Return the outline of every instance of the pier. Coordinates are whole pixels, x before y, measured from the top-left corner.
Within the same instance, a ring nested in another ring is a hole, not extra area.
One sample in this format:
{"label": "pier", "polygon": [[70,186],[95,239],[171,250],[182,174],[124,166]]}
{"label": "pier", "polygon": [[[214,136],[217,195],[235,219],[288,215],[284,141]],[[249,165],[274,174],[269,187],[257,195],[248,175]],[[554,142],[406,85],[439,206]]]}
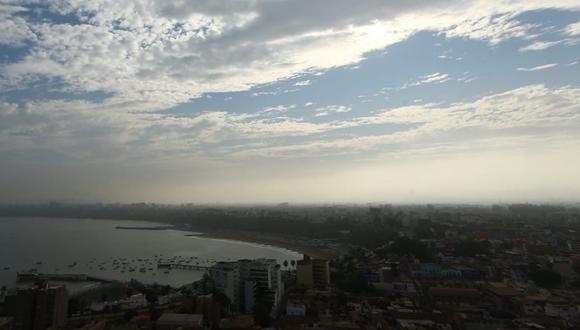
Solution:
{"label": "pier", "polygon": [[108,283],[112,282],[112,280],[100,277],[83,274],[54,274],[32,273],[18,273],[16,278],[20,281],[28,281],[40,279],[40,280],[65,281],[73,282],[86,281],[91,281],[95,282]]}
{"label": "pier", "polygon": [[164,262],[166,263],[158,263],[157,266],[160,269],[176,269],[193,270],[197,270],[206,271],[211,267],[209,266],[199,265],[195,265],[183,263],[170,263]]}

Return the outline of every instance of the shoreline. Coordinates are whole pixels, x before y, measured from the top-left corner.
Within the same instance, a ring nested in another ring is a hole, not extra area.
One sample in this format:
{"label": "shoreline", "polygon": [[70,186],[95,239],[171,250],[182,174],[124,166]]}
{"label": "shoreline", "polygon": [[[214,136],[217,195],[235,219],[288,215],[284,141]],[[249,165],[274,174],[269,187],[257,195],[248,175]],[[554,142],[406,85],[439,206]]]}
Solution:
{"label": "shoreline", "polygon": [[[315,258],[325,259],[329,260],[342,254],[344,246],[340,245],[337,247],[319,246],[314,244],[311,238],[295,236],[285,236],[269,233],[263,233],[252,231],[241,231],[221,229],[212,229],[201,226],[178,224],[167,222],[152,220],[122,219],[108,218],[109,219],[94,218],[51,216],[16,216],[14,217],[33,218],[46,218],[81,219],[102,220],[125,221],[132,221],[145,222],[163,226],[163,229],[170,229],[183,231],[194,235],[200,237],[231,240],[235,241],[265,245],[286,249],[292,251]],[[5,216],[9,218],[14,216]]]}
{"label": "shoreline", "polygon": [[201,227],[184,227],[177,225],[173,229],[194,233],[199,237],[219,239],[224,239],[242,242],[264,245],[286,249],[292,251],[315,258],[325,259],[329,260],[341,254],[341,252],[334,248],[318,246],[313,245],[311,239],[302,237],[273,235],[269,233],[262,234],[258,232],[248,231],[220,230],[213,230]]}

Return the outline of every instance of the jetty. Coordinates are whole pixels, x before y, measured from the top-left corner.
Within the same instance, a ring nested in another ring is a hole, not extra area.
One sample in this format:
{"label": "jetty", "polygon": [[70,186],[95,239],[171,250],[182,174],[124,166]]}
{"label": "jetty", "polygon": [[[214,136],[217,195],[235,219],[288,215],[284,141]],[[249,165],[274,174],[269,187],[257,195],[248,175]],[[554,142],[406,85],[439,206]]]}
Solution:
{"label": "jetty", "polygon": [[174,269],[195,270],[200,270],[205,271],[207,270],[211,267],[209,266],[200,265],[196,265],[185,263],[164,262],[162,262],[164,263],[158,263],[157,266],[158,269]]}
{"label": "jetty", "polygon": [[165,230],[174,229],[174,226],[153,226],[147,227],[129,226],[116,226],[115,229],[132,230]]}
{"label": "jetty", "polygon": [[22,281],[44,280],[53,281],[58,281],[79,282],[90,281],[94,282],[109,283],[114,281],[100,277],[83,274],[48,274],[28,272],[18,272],[17,275],[17,280]]}

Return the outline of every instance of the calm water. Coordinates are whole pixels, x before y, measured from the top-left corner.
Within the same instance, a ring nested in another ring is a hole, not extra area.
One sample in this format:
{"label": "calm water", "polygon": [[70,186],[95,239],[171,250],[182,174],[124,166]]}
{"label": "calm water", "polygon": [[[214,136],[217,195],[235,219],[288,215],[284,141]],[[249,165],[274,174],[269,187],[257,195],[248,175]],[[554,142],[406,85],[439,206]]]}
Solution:
{"label": "calm water", "polygon": [[301,259],[301,254],[288,250],[270,246],[227,240],[185,236],[188,232],[173,230],[118,230],[115,226],[134,226],[149,227],[157,225],[150,222],[106,220],[43,218],[22,218],[0,217],[0,285],[14,286],[17,272],[33,269],[43,273],[86,274],[112,279],[123,280],[135,279],[149,283],[155,282],[177,286],[189,283],[202,277],[204,271],[182,270],[172,270],[166,274],[164,269],[157,269],[157,261],[171,259],[192,264],[208,265],[215,261],[225,261],[246,258],[276,258],[281,264],[284,260]]}

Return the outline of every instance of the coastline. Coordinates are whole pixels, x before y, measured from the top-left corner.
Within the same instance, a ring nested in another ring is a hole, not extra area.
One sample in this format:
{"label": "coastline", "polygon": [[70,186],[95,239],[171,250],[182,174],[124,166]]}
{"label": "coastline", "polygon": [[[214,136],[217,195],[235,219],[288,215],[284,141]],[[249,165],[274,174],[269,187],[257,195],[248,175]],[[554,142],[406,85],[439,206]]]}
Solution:
{"label": "coastline", "polygon": [[293,251],[314,258],[327,259],[329,260],[342,254],[344,246],[340,245],[331,247],[321,245],[309,238],[296,236],[288,236],[269,233],[263,233],[252,231],[241,231],[209,228],[201,226],[177,224],[169,222],[150,220],[107,218],[109,219],[74,217],[64,217],[60,216],[56,217],[48,216],[18,216],[16,217],[45,218],[57,218],[80,219],[128,221],[134,221],[151,223],[161,227],[165,230],[168,229],[180,230],[197,236],[209,238],[222,239],[273,246]]}
{"label": "coastline", "polygon": [[314,258],[327,259],[329,260],[341,254],[341,252],[335,248],[320,246],[315,246],[310,239],[306,238],[290,236],[273,235],[269,233],[262,233],[250,231],[217,230],[199,227],[187,227],[175,226],[175,229],[194,233],[198,236],[207,238],[224,239],[259,244],[282,248],[300,253]]}
{"label": "coastline", "polygon": [[187,236],[193,236],[218,239],[222,239],[271,246],[285,249],[315,258],[329,260],[338,256],[342,253],[337,247],[333,248],[326,246],[316,246],[311,239],[297,236],[285,236],[268,233],[261,233],[253,231],[247,231],[216,229],[210,229],[206,227],[175,224],[144,220],[136,220],[166,225],[162,226],[149,228],[127,228],[123,227],[118,229],[160,230],[172,229],[191,233]]}

